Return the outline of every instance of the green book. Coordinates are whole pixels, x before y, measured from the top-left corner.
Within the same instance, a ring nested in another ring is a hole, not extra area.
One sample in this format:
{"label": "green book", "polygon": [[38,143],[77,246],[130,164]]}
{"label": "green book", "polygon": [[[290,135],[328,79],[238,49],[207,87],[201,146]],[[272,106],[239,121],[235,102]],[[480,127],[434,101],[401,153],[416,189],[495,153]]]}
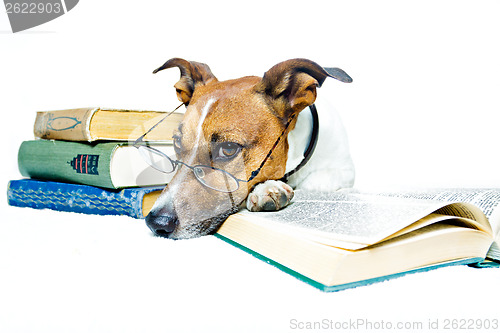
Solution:
{"label": "green book", "polygon": [[[173,175],[160,172],[151,167],[142,157],[137,148],[126,143],[120,142],[86,143],[51,140],[34,140],[22,142],[18,155],[18,165],[22,176],[38,179],[82,184],[108,188],[119,188],[143,186],[159,185],[168,183]],[[172,144],[155,144],[154,147],[171,156],[174,152]]]}

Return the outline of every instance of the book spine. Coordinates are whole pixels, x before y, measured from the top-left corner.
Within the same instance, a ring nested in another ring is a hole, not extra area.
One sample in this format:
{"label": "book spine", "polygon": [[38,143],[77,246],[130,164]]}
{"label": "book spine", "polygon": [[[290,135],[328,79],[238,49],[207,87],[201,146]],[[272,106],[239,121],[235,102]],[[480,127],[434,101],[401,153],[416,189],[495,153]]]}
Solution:
{"label": "book spine", "polygon": [[38,209],[49,209],[59,211],[74,212],[86,214],[109,215],[125,215],[140,219],[144,218],[142,207],[143,197],[147,194],[153,191],[159,191],[161,187],[132,188],[120,190],[112,190],[99,188],[91,186],[47,181],[41,181],[29,179],[15,180],[9,182],[7,194],[9,206],[28,207]]}
{"label": "book spine", "polygon": [[112,182],[110,171],[110,161],[115,150],[119,145],[116,143],[110,143],[90,144],[74,142],[45,140],[34,140],[23,142],[20,147],[18,155],[18,164],[21,174],[26,177],[56,181],[71,182],[108,188],[115,188]]}
{"label": "book spine", "polygon": [[73,141],[91,141],[90,128],[90,121],[93,115],[98,110],[91,108],[83,108],[79,109],[75,109],[41,112],[37,112],[34,127],[34,134],[36,138]]}

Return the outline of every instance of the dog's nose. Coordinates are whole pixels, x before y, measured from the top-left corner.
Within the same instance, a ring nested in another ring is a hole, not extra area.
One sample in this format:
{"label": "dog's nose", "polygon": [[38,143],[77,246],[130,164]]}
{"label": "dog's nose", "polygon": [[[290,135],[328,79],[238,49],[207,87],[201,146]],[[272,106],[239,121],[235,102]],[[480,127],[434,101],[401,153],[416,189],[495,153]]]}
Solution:
{"label": "dog's nose", "polygon": [[178,223],[178,217],[174,214],[157,214],[151,211],[146,217],[146,224],[151,230],[155,235],[168,238],[172,234],[176,227]]}

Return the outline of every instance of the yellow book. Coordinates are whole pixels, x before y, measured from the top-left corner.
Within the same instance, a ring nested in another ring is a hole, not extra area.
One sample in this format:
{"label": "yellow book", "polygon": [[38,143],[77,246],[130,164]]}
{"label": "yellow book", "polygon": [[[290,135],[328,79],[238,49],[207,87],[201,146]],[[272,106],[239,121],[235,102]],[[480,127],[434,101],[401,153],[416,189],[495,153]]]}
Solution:
{"label": "yellow book", "polygon": [[[162,119],[167,114],[164,112],[98,108],[94,108],[90,107],[52,111],[37,112],[34,128],[34,134],[36,138],[47,139],[73,141],[86,141],[91,142],[99,140],[124,141],[134,141]],[[178,112],[172,114],[164,121],[159,124],[157,128],[145,137],[145,141],[160,141],[167,142],[172,141],[172,136],[173,132],[178,126],[183,117],[183,113]]]}

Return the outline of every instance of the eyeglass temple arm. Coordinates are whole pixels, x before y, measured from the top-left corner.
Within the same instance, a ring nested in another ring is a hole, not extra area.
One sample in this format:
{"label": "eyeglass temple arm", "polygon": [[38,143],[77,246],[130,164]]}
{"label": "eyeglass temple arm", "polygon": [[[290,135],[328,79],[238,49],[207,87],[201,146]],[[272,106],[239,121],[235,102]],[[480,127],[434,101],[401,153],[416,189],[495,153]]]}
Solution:
{"label": "eyeglass temple arm", "polygon": [[173,110],[171,111],[166,115],[157,123],[153,126],[146,132],[144,134],[134,141],[134,145],[136,145],[140,142],[143,141],[144,137],[154,129],[162,122],[173,113],[179,109],[185,103],[182,103]]}
{"label": "eyeglass temple arm", "polygon": [[260,165],[256,170],[252,171],[251,175],[247,182],[249,182],[254,179],[258,175],[265,164],[269,158],[272,154],[273,150],[274,150],[285,133],[291,122],[295,116],[295,114],[292,114],[287,123],[284,129],[281,134],[275,142],[273,146],[270,150],[265,158]]}

